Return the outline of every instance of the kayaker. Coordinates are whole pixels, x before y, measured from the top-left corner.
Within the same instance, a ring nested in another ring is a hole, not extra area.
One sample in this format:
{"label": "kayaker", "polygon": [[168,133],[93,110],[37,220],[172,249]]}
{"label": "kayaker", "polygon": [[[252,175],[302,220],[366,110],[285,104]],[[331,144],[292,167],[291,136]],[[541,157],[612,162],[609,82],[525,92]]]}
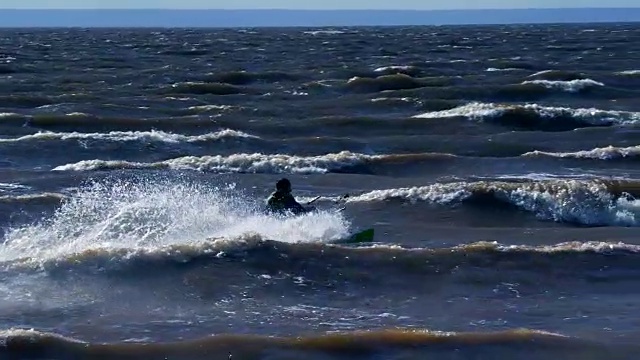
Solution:
{"label": "kayaker", "polygon": [[290,182],[287,178],[283,178],[276,182],[276,191],[271,194],[267,201],[267,211],[274,213],[282,214],[290,212],[296,215],[302,214],[312,210],[304,207],[296,201],[292,194],[292,187]]}

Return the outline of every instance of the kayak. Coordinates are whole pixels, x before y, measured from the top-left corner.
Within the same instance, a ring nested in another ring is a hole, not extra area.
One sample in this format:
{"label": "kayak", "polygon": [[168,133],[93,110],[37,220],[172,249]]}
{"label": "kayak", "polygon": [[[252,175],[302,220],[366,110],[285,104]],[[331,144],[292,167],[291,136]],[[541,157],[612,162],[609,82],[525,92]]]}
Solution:
{"label": "kayak", "polygon": [[374,228],[369,228],[356,233],[349,237],[349,238],[337,240],[332,242],[334,244],[356,244],[369,243],[374,241]]}
{"label": "kayak", "polygon": [[[369,228],[358,232],[346,238],[341,239],[328,242],[330,244],[345,245],[354,245],[370,243],[374,241],[374,228]],[[214,237],[206,239],[213,241],[220,239],[224,239],[221,237]],[[270,241],[276,241],[274,240],[267,240]]]}

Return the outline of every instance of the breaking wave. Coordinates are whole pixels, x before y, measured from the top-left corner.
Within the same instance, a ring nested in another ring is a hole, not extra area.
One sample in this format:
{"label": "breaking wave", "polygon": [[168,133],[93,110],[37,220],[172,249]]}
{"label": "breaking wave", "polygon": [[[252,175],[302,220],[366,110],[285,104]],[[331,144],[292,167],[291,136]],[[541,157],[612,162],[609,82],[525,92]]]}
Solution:
{"label": "breaking wave", "polygon": [[351,171],[358,172],[370,172],[365,168],[367,165],[405,163],[416,161],[440,160],[456,157],[449,154],[409,154],[371,155],[342,151],[343,152],[312,156],[300,156],[281,154],[261,154],[263,153],[206,156],[199,157],[189,156],[151,163],[132,162],[119,160],[85,160],[75,163],[58,166],[52,170],[57,171],[83,171],[125,169],[163,169],[208,171],[224,173],[268,173],[272,174],[285,173],[307,174]]}
{"label": "breaking wave", "polygon": [[523,156],[529,156],[533,157],[540,156],[545,156],[559,158],[588,159],[607,160],[630,159],[636,160],[640,155],[640,146],[621,147],[611,146],[600,148],[596,148],[591,150],[587,150],[572,152],[556,152],[534,151],[523,154]]}
{"label": "breaking wave", "polygon": [[243,132],[230,129],[225,129],[217,132],[192,136],[153,130],[151,131],[114,131],[103,133],[58,132],[40,132],[15,138],[6,138],[0,139],[0,143],[9,143],[33,141],[62,140],[96,140],[122,142],[129,141],[141,141],[154,142],[177,143],[184,142],[188,143],[214,141],[230,138],[258,138],[257,136],[251,135]]}
{"label": "breaking wave", "polygon": [[548,89],[557,90],[574,93],[586,90],[591,88],[598,87],[603,87],[606,85],[591,79],[574,79],[576,80],[564,81],[542,80],[530,80],[522,82],[522,85],[534,85],[541,86]]}
{"label": "breaking wave", "polygon": [[395,199],[412,202],[421,201],[441,205],[463,204],[471,201],[485,203],[489,208],[499,204],[506,204],[533,213],[540,219],[591,226],[640,226],[640,201],[632,196],[640,194],[638,185],[634,183],[572,180],[551,180],[534,182],[463,182],[436,184],[418,187],[378,190],[373,191],[349,198],[348,202],[363,202],[382,201]]}
{"label": "breaking wave", "polygon": [[468,104],[448,110],[426,113],[414,116],[414,118],[437,119],[442,118],[461,117],[476,121],[494,122],[502,125],[523,128],[554,131],[572,130],[579,127],[596,126],[629,125],[634,125],[640,123],[640,113],[623,111],[603,110],[592,108],[580,108],[576,109],[568,108],[543,106],[536,104],[517,105],[473,102]]}

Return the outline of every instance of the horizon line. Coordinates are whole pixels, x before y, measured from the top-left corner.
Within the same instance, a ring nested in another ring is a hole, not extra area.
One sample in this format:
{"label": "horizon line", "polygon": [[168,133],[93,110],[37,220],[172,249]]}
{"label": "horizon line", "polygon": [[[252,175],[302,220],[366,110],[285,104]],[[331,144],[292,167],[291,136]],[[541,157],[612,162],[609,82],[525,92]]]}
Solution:
{"label": "horizon line", "polygon": [[404,9],[400,8],[394,9],[368,9],[364,8],[336,9],[306,8],[308,9],[286,8],[0,8],[0,11],[85,11],[89,10],[94,11],[152,11],[156,10],[165,11],[325,11],[341,11],[345,12],[356,11],[411,11],[426,12],[449,11],[519,11],[542,10],[592,10],[615,9],[629,9],[640,10],[640,6],[636,7],[622,6],[599,7],[541,7],[519,8],[479,8],[463,9],[459,8],[443,9]]}

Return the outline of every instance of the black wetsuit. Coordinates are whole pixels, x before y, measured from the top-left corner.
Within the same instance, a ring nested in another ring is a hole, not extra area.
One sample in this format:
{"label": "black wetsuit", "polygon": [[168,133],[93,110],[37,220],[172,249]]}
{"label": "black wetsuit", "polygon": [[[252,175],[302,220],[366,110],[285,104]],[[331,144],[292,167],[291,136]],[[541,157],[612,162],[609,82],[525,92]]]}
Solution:
{"label": "black wetsuit", "polygon": [[289,211],[296,215],[308,212],[303,206],[299,204],[291,194],[277,191],[273,192],[267,202],[267,210],[274,213],[284,214],[284,213]]}

